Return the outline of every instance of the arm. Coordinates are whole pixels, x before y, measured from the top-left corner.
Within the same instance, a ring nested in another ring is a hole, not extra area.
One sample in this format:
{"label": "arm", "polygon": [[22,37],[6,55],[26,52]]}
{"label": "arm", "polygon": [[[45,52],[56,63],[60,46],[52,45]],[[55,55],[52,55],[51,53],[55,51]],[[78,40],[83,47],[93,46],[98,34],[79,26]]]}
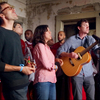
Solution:
{"label": "arm", "polygon": [[[59,55],[62,57],[66,57],[73,58],[77,59],[78,57],[79,56],[75,53],[74,52],[70,53],[63,52]],[[59,58],[57,58],[56,57],[55,62],[58,62],[60,65],[61,67],[63,64],[63,60]]]}
{"label": "arm", "polygon": [[73,52],[69,53],[63,52],[59,55],[65,57],[73,58],[77,59],[78,57],[77,53]]}
{"label": "arm", "polygon": [[78,56],[75,52],[71,52],[70,54],[71,43],[70,45],[71,41],[67,40],[63,45],[58,48],[57,53],[57,58],[60,57],[65,57],[76,58],[77,60]]}
{"label": "arm", "polygon": [[[19,71],[20,71],[21,67],[22,66],[15,66],[7,64],[5,64],[5,67],[4,72]],[[22,71],[21,72],[27,75],[28,75],[34,72],[35,71],[35,67],[33,68],[26,66],[24,66]]]}
{"label": "arm", "polygon": [[35,59],[38,59],[41,63],[43,67],[49,70],[53,70],[54,68],[54,61],[53,60],[54,58],[51,59],[51,57],[54,57],[52,53],[51,55],[52,51],[51,53],[48,48],[46,48],[44,44],[40,43],[39,44],[38,43],[34,49],[34,55]]}
{"label": "arm", "polygon": [[59,58],[56,58],[55,60],[56,64],[58,62],[60,65],[61,67],[63,64],[63,60]]}
{"label": "arm", "polygon": [[[14,66],[11,64],[12,65],[8,64],[12,59],[12,54],[14,53],[10,53],[10,49],[12,48],[7,49],[9,46],[12,41],[8,41],[3,33],[0,31],[0,72],[5,72],[18,71],[19,72],[21,68],[20,66]],[[27,75],[32,73],[33,70],[34,72],[34,68],[28,68],[28,66],[24,66],[26,67],[23,67],[22,73],[26,74]],[[12,46],[13,44],[14,43],[11,44]]]}

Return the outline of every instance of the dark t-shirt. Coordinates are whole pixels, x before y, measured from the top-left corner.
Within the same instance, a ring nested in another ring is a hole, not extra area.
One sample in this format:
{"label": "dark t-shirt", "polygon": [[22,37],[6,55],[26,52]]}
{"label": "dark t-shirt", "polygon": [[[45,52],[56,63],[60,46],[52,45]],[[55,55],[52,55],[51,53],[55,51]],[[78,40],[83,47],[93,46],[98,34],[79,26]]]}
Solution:
{"label": "dark t-shirt", "polygon": [[8,72],[4,72],[5,66],[5,64],[16,65],[14,66],[19,66],[19,64],[24,64],[24,61],[22,51],[21,45],[20,38],[18,34],[11,30],[8,30],[4,28],[0,27],[0,72],[2,84],[4,89],[5,86],[5,88],[16,89],[22,88],[27,85],[28,85],[28,76],[20,72],[16,71]]}

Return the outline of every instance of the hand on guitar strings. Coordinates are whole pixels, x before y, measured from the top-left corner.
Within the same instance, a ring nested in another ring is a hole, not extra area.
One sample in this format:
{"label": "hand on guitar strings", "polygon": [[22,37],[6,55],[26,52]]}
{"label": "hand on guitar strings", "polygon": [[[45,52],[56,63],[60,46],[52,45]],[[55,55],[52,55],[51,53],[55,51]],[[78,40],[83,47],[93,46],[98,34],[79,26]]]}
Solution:
{"label": "hand on guitar strings", "polygon": [[77,59],[78,58],[78,54],[74,52],[71,52],[71,54],[70,52],[68,56],[71,58],[73,58]]}

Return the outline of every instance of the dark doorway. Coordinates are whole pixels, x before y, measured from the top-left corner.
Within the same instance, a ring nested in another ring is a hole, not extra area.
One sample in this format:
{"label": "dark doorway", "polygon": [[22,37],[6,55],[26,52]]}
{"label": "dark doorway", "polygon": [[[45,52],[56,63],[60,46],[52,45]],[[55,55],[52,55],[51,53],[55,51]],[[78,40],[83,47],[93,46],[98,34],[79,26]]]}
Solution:
{"label": "dark doorway", "polygon": [[[77,20],[64,21],[64,30],[66,34],[66,38],[68,38],[73,35],[75,34],[76,27],[77,21],[79,21],[81,19]],[[90,35],[95,34],[96,30],[95,32],[96,28],[96,18],[91,18],[87,19],[89,22],[90,33],[89,31],[89,33]]]}

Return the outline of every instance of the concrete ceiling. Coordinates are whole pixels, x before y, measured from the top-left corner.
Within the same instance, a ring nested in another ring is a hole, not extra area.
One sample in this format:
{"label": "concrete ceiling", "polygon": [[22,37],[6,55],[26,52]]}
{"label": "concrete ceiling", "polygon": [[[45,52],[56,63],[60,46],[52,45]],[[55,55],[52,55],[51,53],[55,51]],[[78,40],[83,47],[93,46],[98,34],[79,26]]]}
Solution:
{"label": "concrete ceiling", "polygon": [[24,4],[26,4],[26,0],[15,0]]}
{"label": "concrete ceiling", "polygon": [[32,4],[45,3],[55,1],[61,1],[59,0],[15,0],[24,4]]}
{"label": "concrete ceiling", "polygon": [[30,0],[32,4],[33,3],[41,3],[54,1],[60,1],[58,0]]}

